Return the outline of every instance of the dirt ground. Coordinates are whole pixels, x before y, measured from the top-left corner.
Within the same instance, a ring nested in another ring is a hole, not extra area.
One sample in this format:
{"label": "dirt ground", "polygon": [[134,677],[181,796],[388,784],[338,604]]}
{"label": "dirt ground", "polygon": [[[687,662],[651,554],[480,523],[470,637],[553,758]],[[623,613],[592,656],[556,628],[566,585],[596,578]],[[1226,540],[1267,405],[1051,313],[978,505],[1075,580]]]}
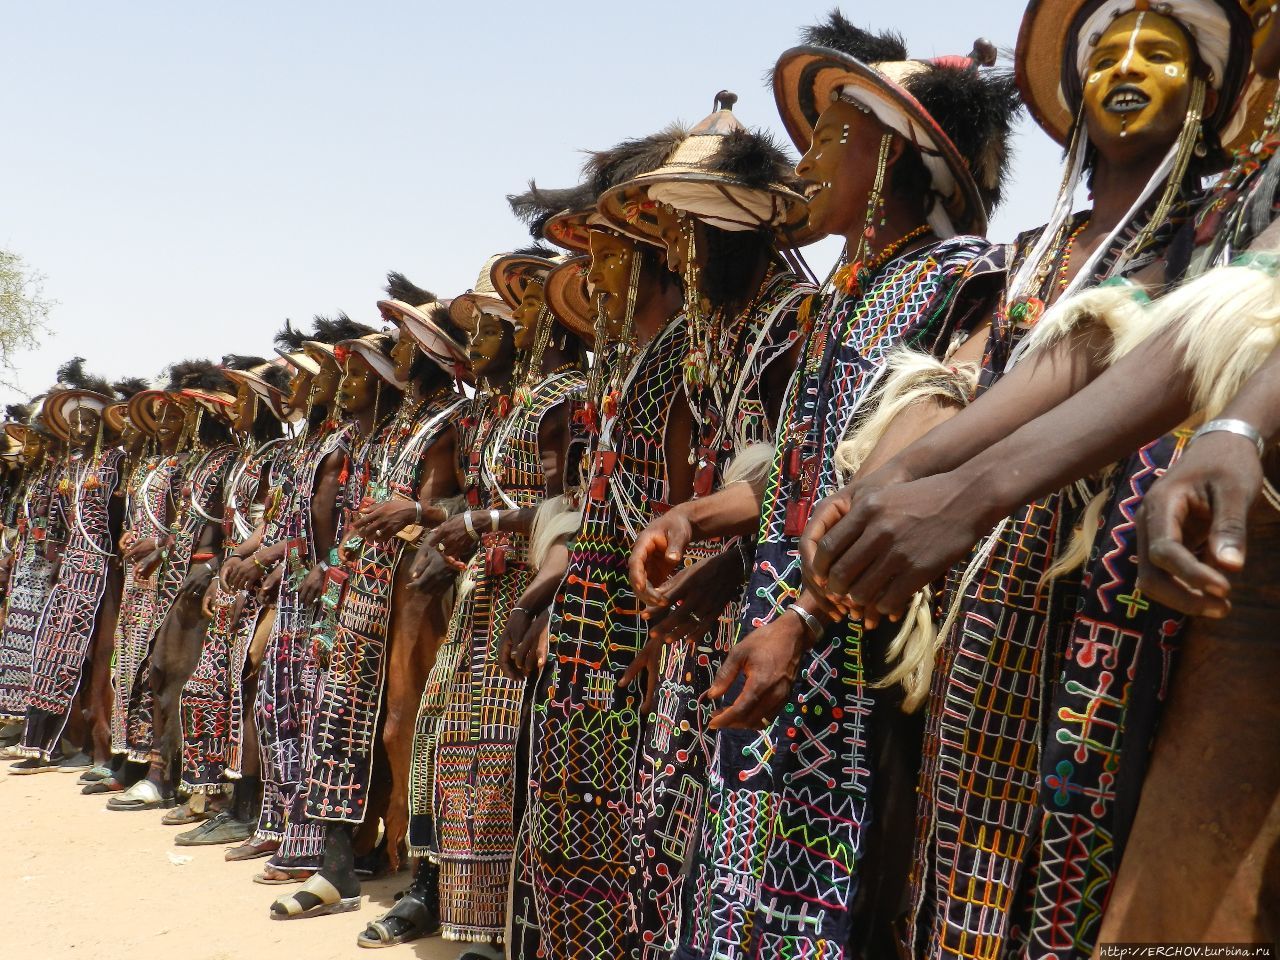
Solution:
{"label": "dirt ground", "polygon": [[0,933],[0,956],[20,960],[175,960],[372,960],[454,960],[464,946],[433,938],[379,952],[356,947],[355,935],[390,905],[395,891],[408,885],[408,874],[365,884],[362,910],[335,916],[284,922],[268,919],[268,907],[273,898],[298,886],[267,887],[250,881],[265,861],[225,863],[222,847],[175,847],[171,837],[185,828],[161,826],[159,811],[122,813],[107,811],[103,796],[82,796],[74,774],[58,773],[14,777],[7,773],[11,761],[0,761],[0,819],[7,842],[0,844],[0,889],[6,921]]}

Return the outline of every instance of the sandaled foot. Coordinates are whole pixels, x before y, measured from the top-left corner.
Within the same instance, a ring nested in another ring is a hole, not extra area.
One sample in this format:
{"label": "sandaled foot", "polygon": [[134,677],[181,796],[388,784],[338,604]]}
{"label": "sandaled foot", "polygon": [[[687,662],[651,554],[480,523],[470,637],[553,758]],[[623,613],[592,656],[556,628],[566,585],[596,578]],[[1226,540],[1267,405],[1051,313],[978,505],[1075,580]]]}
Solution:
{"label": "sandaled foot", "polygon": [[318,873],[307,880],[297,892],[278,898],[270,907],[270,918],[277,920],[286,920],[320,916],[353,911],[360,908],[360,893],[345,897],[328,879]]}
{"label": "sandaled foot", "polygon": [[353,870],[356,876],[362,880],[378,879],[388,874],[390,870],[390,864],[386,846],[385,836],[380,844],[373,850],[366,854],[355,858]]}
{"label": "sandaled foot", "polygon": [[251,837],[248,841],[225,852],[224,857],[226,861],[236,861],[249,860],[269,856],[279,849],[280,842],[276,840],[255,840]]}
{"label": "sandaled foot", "polygon": [[255,825],[235,819],[229,811],[221,811],[194,829],[177,835],[174,842],[180,846],[219,845],[241,842],[249,839],[252,835]]}
{"label": "sandaled foot", "polygon": [[369,948],[380,948],[389,947],[419,939],[440,932],[440,923],[437,906],[424,901],[419,891],[412,888],[400,895],[394,906],[381,918],[368,924],[365,930],[357,936],[358,946]]}
{"label": "sandaled foot", "polygon": [[25,724],[23,720],[11,720],[3,723],[0,727],[0,745],[8,746],[17,742],[20,738],[24,728]]}
{"label": "sandaled foot", "polygon": [[85,784],[80,791],[85,795],[98,795],[125,792],[125,786],[112,775],[106,778]]}
{"label": "sandaled foot", "polygon": [[92,757],[82,751],[60,759],[57,765],[61,771],[72,773],[83,773],[91,769],[109,769],[105,764],[101,765],[94,764]]}
{"label": "sandaled foot", "polygon": [[504,954],[501,947],[490,944],[472,944],[459,956],[458,960],[503,960]]}
{"label": "sandaled foot", "polygon": [[119,796],[111,798],[107,804],[107,809],[117,811],[135,811],[167,808],[172,806],[174,802],[173,797],[165,797],[158,786],[152,781],[145,779],[136,782]]}
{"label": "sandaled foot", "polygon": [[283,885],[303,882],[315,874],[316,870],[308,868],[278,868],[269,866],[252,878],[253,882],[265,885]]}
{"label": "sandaled foot", "polygon": [[95,783],[106,779],[113,776],[113,771],[108,767],[104,765],[97,765],[83,771],[78,778],[79,783],[84,784]]}
{"label": "sandaled foot", "polygon": [[161,820],[161,824],[169,826],[189,825],[203,822],[212,816],[212,812],[206,808],[202,810],[194,810],[189,801],[176,807],[164,815]]}
{"label": "sandaled foot", "polygon": [[10,775],[32,775],[53,772],[57,772],[59,768],[55,762],[50,761],[39,758],[28,758],[12,765],[9,769]]}

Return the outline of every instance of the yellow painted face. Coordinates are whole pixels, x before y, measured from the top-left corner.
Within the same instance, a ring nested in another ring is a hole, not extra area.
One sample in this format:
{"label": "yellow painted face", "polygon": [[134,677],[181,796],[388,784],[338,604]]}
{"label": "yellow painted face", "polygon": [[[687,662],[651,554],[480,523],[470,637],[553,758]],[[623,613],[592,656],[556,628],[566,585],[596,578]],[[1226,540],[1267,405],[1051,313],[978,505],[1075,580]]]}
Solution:
{"label": "yellow painted face", "polygon": [[402,382],[408,382],[409,380],[417,349],[416,343],[408,332],[402,328],[399,338],[393,347],[391,355],[393,361],[396,378]]}
{"label": "yellow painted face", "polygon": [[681,277],[685,275],[689,263],[690,231],[691,225],[687,217],[682,217],[679,211],[666,204],[658,204],[656,213],[659,235],[666,251],[667,266],[670,271]]}
{"label": "yellow painted face", "polygon": [[844,235],[860,228],[866,215],[868,197],[874,185],[881,139],[888,130],[872,116],[853,104],[841,99],[832,102],[823,110],[814,129],[810,146],[797,164],[796,172],[807,184],[808,224],[811,229],[826,235]]}
{"label": "yellow painted face", "polygon": [[156,417],[156,425],[157,439],[164,450],[171,452],[175,449],[187,421],[187,411],[176,401],[164,400],[159,405]]}
{"label": "yellow painted face", "polygon": [[536,337],[538,320],[545,304],[544,283],[542,279],[533,279],[527,285],[520,303],[512,315],[515,329],[515,345],[518,350],[526,352],[532,349]]}
{"label": "yellow painted face", "polygon": [[26,431],[22,453],[22,462],[27,465],[32,465],[40,463],[46,451],[46,445],[44,437],[35,431]]}
{"label": "yellow painted face", "polygon": [[1241,7],[1250,18],[1253,25],[1252,43],[1254,68],[1261,77],[1274,78],[1280,70],[1280,32],[1275,29],[1277,17],[1277,7],[1276,0],[1241,0]]}
{"label": "yellow painted face", "polygon": [[131,454],[136,454],[141,450],[146,440],[145,434],[126,417],[120,437],[120,446]]}
{"label": "yellow painted face", "polygon": [[311,374],[299,368],[295,370],[289,384],[289,390],[286,404],[291,410],[300,411],[305,409],[313,378]]}
{"label": "yellow painted face", "polygon": [[81,448],[89,446],[96,438],[101,420],[101,414],[92,408],[82,404],[73,409],[67,419],[70,441],[72,448]]}
{"label": "yellow painted face", "polygon": [[308,403],[314,408],[328,407],[334,402],[342,376],[342,369],[334,359],[326,355],[320,360],[320,371],[310,380],[310,391],[308,397]]}
{"label": "yellow painted face", "polygon": [[636,243],[610,231],[592,230],[589,237],[591,263],[587,277],[588,292],[593,305],[602,305],[605,323],[610,338],[615,339],[621,336],[627,308],[628,291],[635,258],[640,254]]}
{"label": "yellow painted face", "polygon": [[252,429],[257,410],[257,398],[251,387],[245,383],[240,383],[237,387],[236,399],[231,408],[231,423],[233,430],[242,433],[249,433]]}
{"label": "yellow painted face", "polygon": [[492,376],[509,368],[514,359],[514,329],[512,324],[491,313],[482,311],[470,333],[468,348],[472,368],[477,377]]}
{"label": "yellow painted face", "polygon": [[1090,140],[1103,156],[1115,153],[1128,157],[1138,150],[1167,149],[1182,128],[1191,92],[1192,47],[1185,31],[1173,18],[1149,11],[1131,11],[1112,22],[1089,55],[1083,85],[1085,114]]}
{"label": "yellow painted face", "polygon": [[358,354],[353,352],[346,359],[342,378],[337,391],[337,401],[340,407],[349,414],[358,415],[373,407],[377,396],[377,376],[369,364]]}

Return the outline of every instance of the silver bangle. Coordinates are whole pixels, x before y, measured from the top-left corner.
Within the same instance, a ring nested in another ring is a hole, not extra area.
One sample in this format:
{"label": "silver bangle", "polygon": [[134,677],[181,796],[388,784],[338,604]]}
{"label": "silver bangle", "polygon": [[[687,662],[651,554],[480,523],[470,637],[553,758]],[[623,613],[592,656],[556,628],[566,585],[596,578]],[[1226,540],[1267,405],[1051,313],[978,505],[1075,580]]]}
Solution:
{"label": "silver bangle", "polygon": [[806,628],[815,643],[821,639],[825,632],[825,627],[817,617],[798,603],[794,603],[789,609],[795,612]]}
{"label": "silver bangle", "polygon": [[497,532],[499,529],[499,511],[495,509],[489,510],[490,527],[491,532]]}
{"label": "silver bangle", "polygon": [[415,501],[415,525],[421,525],[423,518],[423,508],[420,501]]}
{"label": "silver bangle", "polygon": [[463,523],[466,530],[472,540],[479,540],[480,536],[474,525],[472,511],[468,510],[463,513]]}
{"label": "silver bangle", "polygon": [[1217,432],[1226,432],[1243,437],[1251,441],[1255,446],[1259,457],[1263,456],[1265,449],[1265,441],[1257,429],[1244,420],[1227,418],[1211,420],[1202,425],[1191,438],[1191,442],[1206,434]]}

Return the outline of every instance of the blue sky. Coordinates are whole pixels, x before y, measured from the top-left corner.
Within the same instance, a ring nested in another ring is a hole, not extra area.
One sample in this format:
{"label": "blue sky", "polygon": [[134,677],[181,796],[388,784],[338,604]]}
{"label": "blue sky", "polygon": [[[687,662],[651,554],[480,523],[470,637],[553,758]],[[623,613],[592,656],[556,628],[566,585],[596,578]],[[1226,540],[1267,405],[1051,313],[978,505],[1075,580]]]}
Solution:
{"label": "blue sky", "polygon": [[[31,394],[48,386],[59,363],[79,352],[102,375],[156,377],[171,360],[233,352],[267,354],[279,324],[341,309],[372,323],[384,272],[395,268],[444,297],[467,289],[488,255],[528,241],[503,199],[533,177],[550,187],[575,183],[582,151],[706,115],[719,88],[737,91],[741,120],[782,132],[762,77],[803,25],[819,19],[831,2],[741,0],[731,3],[511,3],[269,2],[4,2],[5,52],[0,60],[5,148],[0,153],[0,242],[44,274],[46,295],[58,301],[43,345],[18,359],[20,384]],[[916,0],[903,4],[844,5],[854,22],[902,31],[914,57],[967,52],[979,34],[1012,49],[1024,4],[1016,0]],[[1030,121],[1020,128],[1011,198],[992,225],[992,238],[1005,239],[1045,219],[1059,178],[1060,152]],[[833,254],[828,245],[813,260],[823,267]]]}

